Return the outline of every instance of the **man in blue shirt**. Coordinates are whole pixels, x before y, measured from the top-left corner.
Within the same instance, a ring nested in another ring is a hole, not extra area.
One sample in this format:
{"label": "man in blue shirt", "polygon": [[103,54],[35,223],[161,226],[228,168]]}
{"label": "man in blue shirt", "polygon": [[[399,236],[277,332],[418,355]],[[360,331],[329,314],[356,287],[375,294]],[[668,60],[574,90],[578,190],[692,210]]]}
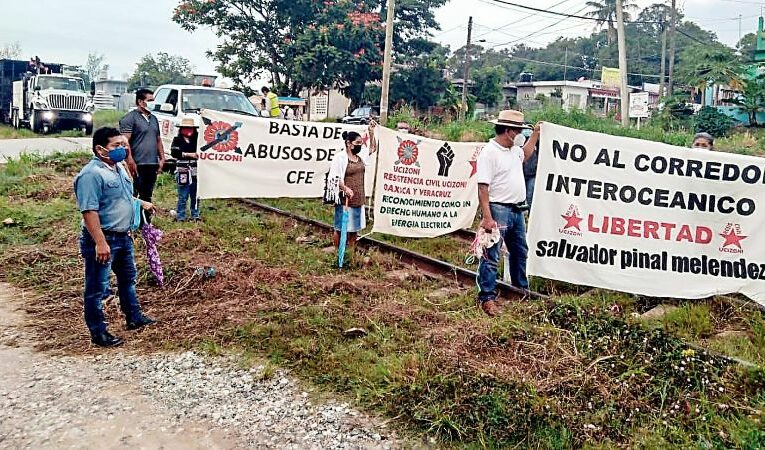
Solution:
{"label": "man in blue shirt", "polygon": [[[102,127],[93,134],[93,151],[95,156],[80,172],[73,183],[78,206],[83,218],[83,227],[80,239],[80,249],[85,265],[84,316],[94,344],[104,347],[120,346],[124,341],[108,333],[102,309],[103,294],[109,289],[109,274],[112,270],[116,275],[121,309],[125,315],[128,330],[135,330],[155,322],[143,314],[136,295],[136,269],[134,259],[132,238],[130,233],[134,220],[134,201],[140,201],[133,197],[133,181],[124,166],[119,163],[127,157],[127,139],[115,128]],[[149,202],[141,201],[141,207],[146,211],[154,211],[155,207]]]}

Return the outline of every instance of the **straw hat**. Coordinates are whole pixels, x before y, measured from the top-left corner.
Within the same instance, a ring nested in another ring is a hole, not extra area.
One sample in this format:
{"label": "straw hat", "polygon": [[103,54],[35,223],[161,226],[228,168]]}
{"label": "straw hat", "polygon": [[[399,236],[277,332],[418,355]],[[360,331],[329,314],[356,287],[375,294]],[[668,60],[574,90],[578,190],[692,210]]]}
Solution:
{"label": "straw hat", "polygon": [[180,128],[198,128],[193,118],[183,118],[178,126]]}
{"label": "straw hat", "polygon": [[524,115],[522,112],[514,110],[502,110],[499,114],[497,119],[490,121],[490,123],[497,125],[501,125],[513,128],[526,129],[531,129],[532,127],[528,125],[524,122]]}

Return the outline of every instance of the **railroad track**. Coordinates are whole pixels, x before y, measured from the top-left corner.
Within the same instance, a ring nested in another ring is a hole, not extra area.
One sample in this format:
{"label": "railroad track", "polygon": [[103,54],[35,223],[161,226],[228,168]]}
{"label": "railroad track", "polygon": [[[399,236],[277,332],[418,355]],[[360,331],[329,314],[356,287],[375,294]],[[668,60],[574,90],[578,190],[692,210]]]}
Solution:
{"label": "railroad track", "polygon": [[[404,263],[414,265],[428,275],[456,280],[464,285],[474,285],[476,277],[475,272],[437,259],[372,238],[364,237],[356,243],[363,248],[376,248],[382,252],[395,255]],[[332,226],[323,222],[248,199],[240,199],[240,201],[252,208],[295,220],[327,232],[334,230]],[[550,297],[533,291],[521,290],[506,283],[499,281],[497,287],[500,294],[509,299],[547,299]],[[733,363],[748,367],[758,367],[749,361],[716,352],[702,346],[682,340],[687,346],[698,351],[704,351],[726,359]],[[476,234],[471,230],[462,229],[457,232],[451,234],[451,236],[471,243]]]}
{"label": "railroad track", "polygon": [[[455,280],[467,286],[475,285],[476,272],[408,249],[402,248],[380,240],[368,237],[363,237],[356,243],[363,248],[375,248],[382,252],[394,255],[403,263],[414,265],[427,274]],[[240,201],[252,208],[292,219],[330,233],[333,229],[332,225],[252,200],[248,199],[240,199]],[[501,295],[506,298],[518,299],[535,298],[544,298],[548,296],[532,291],[520,289],[499,280],[496,287]],[[457,238],[472,242],[475,235],[471,230],[461,230],[455,234]]]}

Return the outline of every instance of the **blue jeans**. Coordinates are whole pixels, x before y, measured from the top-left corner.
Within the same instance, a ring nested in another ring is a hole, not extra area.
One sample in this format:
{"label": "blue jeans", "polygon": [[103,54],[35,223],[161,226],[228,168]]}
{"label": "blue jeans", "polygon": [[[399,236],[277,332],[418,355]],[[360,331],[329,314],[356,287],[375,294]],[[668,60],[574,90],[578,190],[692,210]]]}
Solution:
{"label": "blue jeans", "polygon": [[190,199],[190,207],[192,220],[200,217],[199,205],[199,201],[197,197],[197,178],[193,177],[191,184],[181,184],[177,183],[178,200],[177,207],[177,220],[186,220],[186,205],[188,200]]}
{"label": "blue jeans", "polygon": [[531,206],[533,198],[534,193],[534,189],[535,177],[531,177],[533,178],[529,178],[525,179],[526,189],[526,202],[529,207]]}
{"label": "blue jeans", "polygon": [[497,294],[496,285],[498,263],[503,240],[508,248],[508,258],[509,270],[513,286],[523,289],[528,289],[528,280],[526,274],[526,266],[528,249],[526,241],[525,223],[523,213],[505,205],[494,203],[490,203],[492,218],[496,221],[500,231],[501,240],[492,247],[487,249],[480,261],[478,274],[479,300],[483,302],[496,299]]}
{"label": "blue jeans", "polygon": [[120,306],[128,322],[134,321],[141,317],[141,309],[137,299],[135,286],[137,273],[134,260],[132,237],[126,233],[104,233],[111,252],[110,261],[105,264],[98,263],[96,259],[95,242],[85,228],[80,239],[80,251],[85,263],[84,315],[86,324],[92,335],[102,334],[107,328],[102,309],[102,301],[109,286],[109,275],[112,270],[116,276]]}

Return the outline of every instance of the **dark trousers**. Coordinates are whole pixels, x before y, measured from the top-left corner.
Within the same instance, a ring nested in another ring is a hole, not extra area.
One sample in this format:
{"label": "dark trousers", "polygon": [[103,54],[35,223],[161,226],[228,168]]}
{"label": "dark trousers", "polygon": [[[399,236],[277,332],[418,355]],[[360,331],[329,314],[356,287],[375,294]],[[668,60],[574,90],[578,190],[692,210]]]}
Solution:
{"label": "dark trousers", "polygon": [[128,322],[137,320],[141,315],[141,309],[137,298],[135,286],[137,273],[134,258],[132,237],[127,233],[104,233],[111,252],[110,260],[106,264],[99,263],[96,259],[95,242],[88,232],[84,228],[80,240],[80,251],[85,263],[84,310],[85,321],[92,335],[96,335],[105,332],[107,327],[102,308],[104,293],[108,288],[110,271],[116,275],[120,306]]}
{"label": "dark trousers", "polygon": [[[152,202],[153,191],[157,180],[159,165],[153,164],[147,165],[137,165],[137,175],[134,181],[134,189],[137,197],[147,202]],[[147,211],[145,213],[147,221],[151,223],[151,213]]]}
{"label": "dark trousers", "polygon": [[496,299],[497,293],[496,286],[497,280],[497,269],[500,256],[502,243],[506,244],[509,253],[507,261],[511,278],[511,284],[516,287],[527,290],[529,286],[526,271],[526,265],[528,249],[526,241],[525,221],[522,212],[516,208],[496,203],[490,203],[491,216],[497,223],[502,239],[493,246],[487,249],[480,261],[478,274],[479,300],[483,302]]}

